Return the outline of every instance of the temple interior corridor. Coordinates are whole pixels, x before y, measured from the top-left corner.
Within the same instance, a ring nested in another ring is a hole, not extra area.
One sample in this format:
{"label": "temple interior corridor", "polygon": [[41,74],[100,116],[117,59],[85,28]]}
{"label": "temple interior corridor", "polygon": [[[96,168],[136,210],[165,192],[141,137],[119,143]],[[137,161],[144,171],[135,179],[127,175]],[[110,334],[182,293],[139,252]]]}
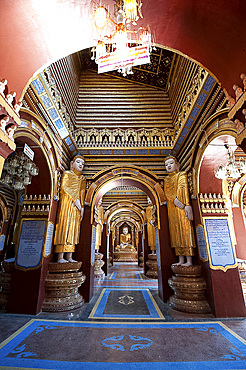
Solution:
{"label": "temple interior corridor", "polygon": [[245,0],[155,0],[86,0],[0,0],[1,29],[0,86],[0,370],[30,369],[93,370],[149,370],[246,369],[246,55]]}
{"label": "temple interior corridor", "polygon": [[246,367],[245,353],[246,335],[246,324],[245,319],[239,318],[218,320],[214,318],[212,314],[193,314],[183,313],[173,310],[158,297],[158,279],[148,279],[143,273],[143,269],[138,267],[137,263],[119,263],[110,268],[107,278],[95,280],[95,293],[91,302],[83,305],[80,309],[59,313],[41,313],[36,316],[26,315],[0,314],[1,329],[0,338],[2,342],[0,352],[2,369],[12,369],[16,368],[27,369],[120,369],[124,368],[132,369],[173,369],[242,369]]}

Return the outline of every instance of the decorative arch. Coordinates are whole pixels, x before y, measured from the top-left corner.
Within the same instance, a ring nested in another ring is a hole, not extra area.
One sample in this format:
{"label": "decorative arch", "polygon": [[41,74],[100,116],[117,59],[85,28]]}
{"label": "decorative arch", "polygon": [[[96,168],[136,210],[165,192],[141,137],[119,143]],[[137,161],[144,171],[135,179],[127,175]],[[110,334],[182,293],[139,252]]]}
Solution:
{"label": "decorative arch", "polygon": [[[227,116],[229,110],[227,108],[222,111],[216,113],[205,122],[203,126],[201,126],[194,144],[194,148],[191,162],[192,172],[193,192],[192,196],[196,197],[200,191],[199,177],[200,179],[202,161],[206,150],[211,142],[215,139],[223,135],[230,136],[234,138],[237,136],[236,126],[234,122],[229,120]],[[213,160],[216,160],[217,156],[214,155]],[[216,180],[214,176],[213,174],[213,180]],[[220,164],[219,162],[217,168]]]}
{"label": "decorative arch", "polygon": [[134,202],[126,201],[117,201],[119,202],[112,203],[105,213],[105,218],[112,218],[115,212],[119,210],[122,210],[123,207],[128,208],[129,210],[134,212],[138,214],[139,217],[143,219],[144,223],[145,221],[145,212],[143,208],[141,206]]}
{"label": "decorative arch", "polygon": [[128,166],[120,167],[114,166],[100,172],[100,174],[94,177],[94,180],[87,192],[85,203],[88,205],[92,205],[91,210],[91,222],[93,222],[93,214],[94,206],[98,204],[98,201],[102,198],[105,193],[118,186],[128,185],[137,187],[144,191],[150,198],[152,202],[156,207],[157,211],[158,227],[160,227],[159,220],[159,205],[164,204],[165,199],[163,190],[161,186],[158,181],[158,177],[150,171],[139,168],[135,166]]}

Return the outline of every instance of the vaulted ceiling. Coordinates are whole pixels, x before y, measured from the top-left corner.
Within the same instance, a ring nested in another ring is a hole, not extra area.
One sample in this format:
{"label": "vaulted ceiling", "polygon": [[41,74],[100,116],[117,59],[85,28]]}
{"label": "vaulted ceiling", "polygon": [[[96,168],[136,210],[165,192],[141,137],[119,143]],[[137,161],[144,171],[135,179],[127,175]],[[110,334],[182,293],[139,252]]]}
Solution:
{"label": "vaulted ceiling", "polygon": [[214,2],[201,0],[186,0],[158,1],[144,0],[143,5],[144,22],[149,25],[157,46],[151,57],[152,63],[135,69],[134,74],[125,78],[115,72],[104,75],[97,75],[96,66],[90,58],[90,49],[92,42],[89,25],[91,0],[42,0],[27,0],[12,2],[2,0],[0,5],[2,23],[0,68],[2,77],[7,78],[12,89],[16,90],[18,99],[27,87],[24,99],[23,122],[29,110],[35,112],[56,135],[58,142],[62,141],[64,152],[64,160],[60,162],[63,169],[67,166],[67,158],[76,150],[81,150],[86,158],[85,174],[89,179],[105,167],[127,163],[145,168],[152,171],[162,179],[165,175],[163,159],[169,152],[177,155],[184,169],[189,169],[191,164],[191,155],[196,135],[203,122],[220,110],[226,107],[226,101],[222,87],[231,93],[233,83],[239,83],[239,74],[245,71],[245,48],[246,36],[244,22],[246,3],[237,0],[226,3],[222,0]]}

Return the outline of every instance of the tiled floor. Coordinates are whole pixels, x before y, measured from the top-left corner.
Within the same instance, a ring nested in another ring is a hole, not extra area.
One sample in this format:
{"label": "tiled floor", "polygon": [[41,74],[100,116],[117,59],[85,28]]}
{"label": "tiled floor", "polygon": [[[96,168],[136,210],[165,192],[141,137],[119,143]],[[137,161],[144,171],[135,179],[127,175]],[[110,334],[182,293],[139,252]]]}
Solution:
{"label": "tiled floor", "polygon": [[0,347],[0,369],[22,368],[63,369],[130,369],[199,369],[246,369],[246,319],[228,319],[218,320],[211,315],[194,315],[178,312],[171,309],[158,298],[158,280],[147,279],[136,264],[123,264],[119,263],[109,270],[108,276],[104,279],[95,281],[95,294],[91,302],[74,311],[61,313],[41,313],[37,316],[0,314],[0,342],[4,341]]}

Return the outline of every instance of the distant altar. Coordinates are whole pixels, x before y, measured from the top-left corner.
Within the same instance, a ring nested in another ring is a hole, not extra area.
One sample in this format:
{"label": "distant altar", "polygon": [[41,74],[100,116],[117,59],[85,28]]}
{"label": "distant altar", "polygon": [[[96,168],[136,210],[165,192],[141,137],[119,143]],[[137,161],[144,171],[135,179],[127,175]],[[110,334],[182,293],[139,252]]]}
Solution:
{"label": "distant altar", "polygon": [[134,262],[138,260],[137,252],[135,248],[131,243],[131,235],[128,231],[128,227],[123,227],[122,234],[120,234],[120,244],[115,247],[114,255],[114,259],[115,261],[124,262]]}

